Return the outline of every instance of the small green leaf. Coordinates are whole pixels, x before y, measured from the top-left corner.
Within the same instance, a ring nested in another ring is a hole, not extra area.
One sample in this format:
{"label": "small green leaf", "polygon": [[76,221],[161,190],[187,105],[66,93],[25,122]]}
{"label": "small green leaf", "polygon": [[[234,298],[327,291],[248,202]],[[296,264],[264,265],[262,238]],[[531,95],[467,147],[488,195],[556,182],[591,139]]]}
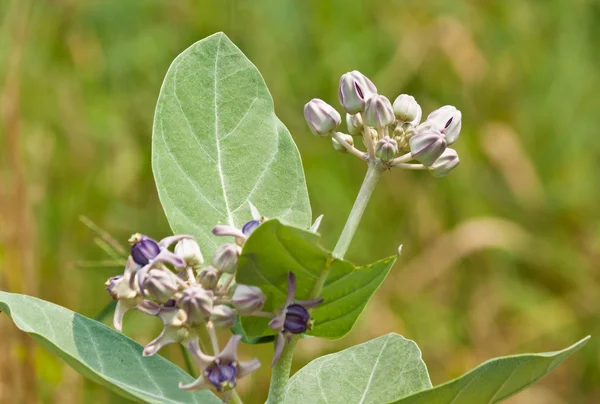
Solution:
{"label": "small green leaf", "polygon": [[393,404],[491,404],[500,402],[523,390],[547,374],[585,344],[590,337],[586,337],[573,345],[561,351],[545,353],[516,355],[492,359],[456,379],[428,390],[394,401]]}
{"label": "small green leaf", "polygon": [[215,395],[208,391],[186,392],[178,388],[179,382],[188,383],[194,379],[174,364],[159,356],[143,357],[142,352],[143,347],[127,337],[98,322],[51,303],[29,296],[0,292],[0,310],[6,311],[12,318],[17,327],[30,335],[48,349],[58,355],[82,375],[102,385],[123,396],[138,402],[157,403],[212,403],[217,404],[221,402]]}
{"label": "small green leaf", "polygon": [[415,343],[397,334],[392,333],[339,352],[321,357],[311,362],[295,374],[288,383],[285,398],[285,404],[298,404],[307,402],[307,397],[311,398],[310,402],[315,404],[326,403],[384,403],[431,387],[431,383],[419,349]]}
{"label": "small green leaf", "polygon": [[[267,297],[264,311],[273,312],[284,304],[287,292],[287,279],[288,271],[293,271],[297,278],[296,299],[302,300],[310,298],[317,284],[325,280],[320,296],[325,299],[323,303],[310,312],[315,321],[310,335],[334,339],[339,338],[349,332],[368,301],[388,274],[397,257],[393,256],[364,267],[356,267],[350,262],[333,258],[331,253],[320,247],[318,234],[283,224],[277,220],[269,220],[257,228],[244,244],[236,279],[240,283],[259,286]],[[247,335],[252,337],[273,334],[274,331],[268,328],[268,319],[255,317],[242,317],[242,325]]]}
{"label": "small green leaf", "polygon": [[167,72],[160,93],[155,114],[153,133],[152,164],[160,199],[173,231],[195,235],[205,255],[211,257],[218,244],[227,240],[213,237],[210,231],[215,224],[225,224],[240,227],[251,218],[248,201],[253,203],[264,216],[280,218],[288,223],[302,227],[310,227],[311,213],[304,175],[299,153],[287,129],[275,114],[272,98],[259,71],[222,32],[195,43],[176,58]]}

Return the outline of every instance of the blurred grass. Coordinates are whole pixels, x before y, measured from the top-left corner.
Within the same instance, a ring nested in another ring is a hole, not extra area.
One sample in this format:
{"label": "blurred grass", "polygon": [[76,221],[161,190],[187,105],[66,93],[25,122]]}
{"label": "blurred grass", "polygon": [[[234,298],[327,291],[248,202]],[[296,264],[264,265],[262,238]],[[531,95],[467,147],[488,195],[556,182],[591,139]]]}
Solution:
{"label": "blurred grass", "polygon": [[[135,230],[161,237],[170,232],[156,195],[150,167],[150,137],[154,107],[161,81],[173,57],[192,43],[216,31],[225,31],[260,69],[273,94],[278,114],[291,130],[302,154],[315,215],[324,213],[324,244],[333,246],[361,182],[365,168],[350,157],[335,153],[327,140],[311,137],[302,119],[302,105],[318,96],[335,105],[338,79],[343,72],[356,68],[372,78],[382,93],[393,99],[400,91],[415,95],[426,112],[450,102],[463,110],[463,133],[457,147],[463,164],[449,177],[438,181],[423,173],[390,172],[379,185],[349,256],[360,264],[391,254],[403,242],[404,255],[351,334],[341,341],[303,340],[299,346],[298,368],[315,357],[395,330],[419,343],[436,385],[495,355],[563,348],[586,334],[600,335],[600,135],[600,47],[600,2],[596,0],[400,1],[238,0],[182,1],[136,0],[3,0],[0,7],[0,288],[33,294],[94,317],[108,301],[102,282],[119,269],[81,267],[77,261],[108,259],[93,243],[93,234],[77,220],[84,214],[123,242]],[[5,316],[0,316],[0,403],[120,402],[119,398],[80,377],[47,352],[16,331]],[[586,348],[533,388],[508,401],[513,404],[600,403],[600,342],[594,337]],[[264,402],[270,369],[265,365],[256,375],[242,381],[239,389],[248,403]],[[144,344],[158,332],[158,323],[132,313],[124,331]],[[248,347],[246,355],[259,355],[267,364],[271,346]],[[183,366],[178,348],[168,349],[165,354]]]}

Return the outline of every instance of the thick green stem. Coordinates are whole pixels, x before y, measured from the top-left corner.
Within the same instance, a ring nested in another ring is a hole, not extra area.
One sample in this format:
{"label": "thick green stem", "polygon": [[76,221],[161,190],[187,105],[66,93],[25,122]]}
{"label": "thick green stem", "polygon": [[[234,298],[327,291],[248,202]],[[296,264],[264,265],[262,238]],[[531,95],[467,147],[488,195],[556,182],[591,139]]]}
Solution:
{"label": "thick green stem", "polygon": [[271,379],[268,397],[266,404],[281,404],[284,402],[285,390],[290,376],[294,350],[297,342],[297,337],[293,337],[291,341],[285,346],[280,357],[272,369]]}

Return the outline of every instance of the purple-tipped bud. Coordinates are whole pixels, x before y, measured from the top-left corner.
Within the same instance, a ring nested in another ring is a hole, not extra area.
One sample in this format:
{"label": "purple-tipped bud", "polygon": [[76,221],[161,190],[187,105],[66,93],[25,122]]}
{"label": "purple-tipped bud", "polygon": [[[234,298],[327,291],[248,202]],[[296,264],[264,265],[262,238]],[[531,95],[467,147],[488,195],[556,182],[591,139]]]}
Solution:
{"label": "purple-tipped bud", "polygon": [[434,128],[441,132],[446,138],[447,145],[453,144],[459,137],[462,124],[462,113],[453,106],[447,105],[436,110],[429,114],[427,121]]}
{"label": "purple-tipped bud", "polygon": [[242,228],[242,232],[246,237],[250,236],[257,227],[262,223],[260,219],[256,219],[248,222],[244,224]]}
{"label": "purple-tipped bud", "polygon": [[213,257],[212,263],[214,267],[223,272],[231,274],[235,273],[237,266],[240,253],[240,249],[237,245],[233,244],[223,244],[218,248]]}
{"label": "purple-tipped bud", "polygon": [[[347,152],[347,150],[343,145],[338,142],[338,140],[332,137],[332,145],[336,151],[345,152]],[[353,137],[347,134],[341,133],[339,133],[339,137],[340,135],[348,144],[353,145],[354,145],[354,141]]]}
{"label": "purple-tipped bud", "polygon": [[432,165],[440,156],[446,148],[446,141],[443,135],[438,131],[434,129],[425,129],[412,136],[409,141],[412,157],[426,166]]}
{"label": "purple-tipped bud", "polygon": [[141,283],[143,290],[151,297],[161,303],[167,302],[170,298],[171,299],[178,289],[178,285],[176,281],[175,276],[173,273],[158,269],[151,269],[144,277]]}
{"label": "purple-tipped bud", "polygon": [[340,102],[343,107],[348,114],[355,114],[364,111],[366,101],[373,95],[377,94],[377,89],[370,79],[369,79],[361,73],[355,70],[341,76],[338,94]]}
{"label": "purple-tipped bud", "polygon": [[249,315],[263,308],[266,298],[261,289],[255,286],[249,286],[241,284],[238,284],[235,289],[232,297],[231,302],[234,307],[240,315]]}
{"label": "purple-tipped bud", "polygon": [[304,116],[312,133],[319,136],[327,136],[341,124],[341,115],[331,106],[322,100],[314,98],[304,106]]}
{"label": "purple-tipped bud", "polygon": [[402,94],[397,97],[393,104],[394,113],[397,119],[403,122],[408,122],[415,126],[418,125],[422,115],[422,110],[420,106],[416,101],[414,97],[406,94]]}
{"label": "purple-tipped bud", "polygon": [[184,290],[178,301],[179,306],[187,315],[187,322],[191,324],[200,324],[205,323],[210,316],[213,308],[213,293],[204,289],[198,285],[192,285]]}
{"label": "purple-tipped bud", "polygon": [[221,275],[219,271],[215,268],[210,266],[202,269],[198,274],[196,280],[201,284],[203,288],[208,289],[213,289],[217,286],[219,279]]}
{"label": "purple-tipped bud", "polygon": [[223,305],[219,305],[214,307],[211,313],[210,317],[210,321],[218,328],[230,328],[234,326],[236,319],[236,314],[233,309],[227,306]]}
{"label": "purple-tipped bud", "polygon": [[283,329],[293,334],[300,334],[305,332],[310,329],[310,315],[305,307],[299,304],[292,304],[286,308],[285,319]]}
{"label": "purple-tipped bud", "polygon": [[385,137],[377,142],[376,149],[376,156],[383,161],[388,161],[394,158],[399,152],[397,141],[388,137]]}
{"label": "purple-tipped bud", "polygon": [[184,260],[187,266],[198,268],[204,263],[204,259],[199,246],[197,242],[193,239],[186,239],[188,238],[182,240],[177,243],[174,250],[175,254]]}
{"label": "purple-tipped bud", "polygon": [[388,98],[382,95],[374,95],[366,101],[364,115],[363,119],[365,124],[372,127],[379,128],[392,124],[395,120],[394,111]]}
{"label": "purple-tipped bud", "polygon": [[428,168],[431,174],[435,177],[440,178],[445,176],[449,174],[460,162],[459,157],[457,153],[454,149],[447,148],[437,160]]}
{"label": "purple-tipped bud", "polygon": [[147,265],[150,261],[156,258],[160,252],[160,247],[158,243],[152,239],[146,236],[139,233],[136,233],[130,237],[129,241],[131,245],[131,255],[134,261],[139,265],[143,266]]}
{"label": "purple-tipped bud", "polygon": [[348,129],[349,134],[353,136],[358,136],[362,134],[363,124],[363,122],[360,114],[356,114],[352,115],[350,114],[346,114],[346,121]]}

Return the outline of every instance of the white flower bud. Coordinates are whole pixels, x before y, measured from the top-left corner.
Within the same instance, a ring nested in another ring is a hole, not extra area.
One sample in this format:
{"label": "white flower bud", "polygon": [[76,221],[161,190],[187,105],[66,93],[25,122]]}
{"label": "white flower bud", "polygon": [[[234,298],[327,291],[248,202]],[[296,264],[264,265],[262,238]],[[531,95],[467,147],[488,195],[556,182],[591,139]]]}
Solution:
{"label": "white flower bud", "polygon": [[376,146],[376,156],[383,161],[388,161],[394,158],[398,153],[398,145],[395,140],[388,137],[386,137],[380,140],[379,140]]}
{"label": "white flower bud", "polygon": [[428,168],[431,174],[435,177],[440,178],[445,176],[449,174],[460,162],[459,157],[457,153],[454,149],[447,148],[437,160]]}
{"label": "white flower bud", "polygon": [[369,98],[377,93],[377,89],[373,83],[365,76],[356,70],[342,75],[340,82],[338,94],[341,104],[347,113],[351,114],[355,114],[363,111],[365,107],[365,103]]}
{"label": "white flower bud", "polygon": [[178,285],[175,277],[177,276],[170,271],[157,269],[151,269],[144,277],[142,281],[142,286],[146,293],[157,301],[163,303],[171,299],[178,289]]}
{"label": "white flower bud", "polygon": [[182,240],[177,243],[174,249],[175,254],[184,260],[187,266],[198,268],[204,263],[204,259],[198,244],[194,239],[189,239],[187,238]]}
{"label": "white flower bud", "polygon": [[446,141],[443,135],[438,131],[434,129],[427,129],[419,132],[412,136],[409,141],[412,157],[426,166],[430,166],[443,152],[446,148]]}
{"label": "white flower bud", "polygon": [[354,136],[358,136],[362,134],[363,124],[362,119],[360,114],[356,114],[352,115],[350,114],[346,114],[346,121],[348,129],[350,135]]}
{"label": "white flower bud", "polygon": [[214,267],[218,269],[223,272],[231,274],[235,273],[240,253],[240,249],[237,245],[231,244],[223,244],[218,248],[213,257],[212,263]]}
{"label": "white flower bud", "polygon": [[422,110],[420,106],[416,101],[414,97],[406,94],[400,94],[396,99],[393,104],[394,113],[397,119],[403,122],[409,122],[414,126],[418,125],[422,115]]}
{"label": "white flower bud", "polygon": [[364,115],[363,119],[365,124],[372,127],[379,128],[392,124],[395,120],[394,112],[391,104],[388,98],[382,95],[374,95],[366,101]]}
{"label": "white flower bud", "polygon": [[234,326],[236,319],[236,313],[230,307],[223,305],[218,305],[213,308],[211,313],[210,320],[216,328],[231,328]]}
{"label": "white flower bud", "polygon": [[[346,152],[347,150],[344,146],[339,143],[336,139],[332,137],[332,144],[335,150],[342,152]],[[353,137],[347,134],[339,133],[339,134],[345,141],[351,145],[354,145],[354,141]]]}
{"label": "white flower bud", "polygon": [[221,275],[219,271],[215,268],[210,266],[202,269],[198,274],[196,280],[206,289],[213,289],[217,286],[219,279]]}
{"label": "white flower bud", "polygon": [[459,138],[462,123],[462,113],[453,106],[446,105],[430,113],[426,121],[434,128],[441,132],[445,137],[448,146],[452,144]]}
{"label": "white flower bud", "polygon": [[263,308],[266,298],[261,289],[255,286],[251,286],[240,284],[238,284],[235,289],[231,300],[232,304],[240,315],[249,315]]}
{"label": "white flower bud", "polygon": [[213,308],[213,295],[212,291],[208,291],[198,285],[191,285],[183,291],[181,296],[178,301],[178,305],[187,315],[187,322],[193,325],[204,323],[209,318]]}
{"label": "white flower bud", "polygon": [[331,106],[322,100],[314,98],[304,106],[304,115],[310,129],[313,134],[321,136],[327,136],[341,124],[341,115]]}

